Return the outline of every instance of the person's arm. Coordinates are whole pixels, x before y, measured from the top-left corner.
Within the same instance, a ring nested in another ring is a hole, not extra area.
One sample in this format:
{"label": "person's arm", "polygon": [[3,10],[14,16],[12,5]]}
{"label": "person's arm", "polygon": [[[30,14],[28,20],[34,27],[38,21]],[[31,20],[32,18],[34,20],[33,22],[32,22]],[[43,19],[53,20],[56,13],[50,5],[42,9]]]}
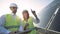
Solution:
{"label": "person's arm", "polygon": [[38,20],[32,17],[33,22],[37,24],[41,22],[40,21],[38,18]]}
{"label": "person's arm", "polygon": [[24,29],[21,18],[20,20],[20,24],[19,31],[23,31]]}
{"label": "person's arm", "polygon": [[39,23],[40,21],[36,14],[36,12],[31,9],[32,14],[34,15],[36,19],[32,18],[35,23]]}
{"label": "person's arm", "polygon": [[5,17],[7,16],[4,15],[0,17],[0,33],[4,33],[9,34],[11,32],[5,28],[4,29]]}

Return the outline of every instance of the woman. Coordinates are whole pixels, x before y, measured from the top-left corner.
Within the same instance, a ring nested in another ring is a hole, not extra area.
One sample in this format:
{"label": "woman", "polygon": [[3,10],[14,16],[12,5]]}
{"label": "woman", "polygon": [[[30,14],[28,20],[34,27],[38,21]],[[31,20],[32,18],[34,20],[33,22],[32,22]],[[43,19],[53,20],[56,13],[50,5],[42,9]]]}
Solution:
{"label": "woman", "polygon": [[[32,11],[32,13],[35,17],[37,19],[33,19],[35,18],[29,16],[29,14],[27,10],[23,10],[22,14],[23,16],[23,22],[24,30],[31,29],[29,28],[34,28],[33,21],[35,23],[39,23],[39,20],[35,12],[36,11]],[[36,34],[36,30],[32,30],[31,32],[30,30],[28,34]]]}

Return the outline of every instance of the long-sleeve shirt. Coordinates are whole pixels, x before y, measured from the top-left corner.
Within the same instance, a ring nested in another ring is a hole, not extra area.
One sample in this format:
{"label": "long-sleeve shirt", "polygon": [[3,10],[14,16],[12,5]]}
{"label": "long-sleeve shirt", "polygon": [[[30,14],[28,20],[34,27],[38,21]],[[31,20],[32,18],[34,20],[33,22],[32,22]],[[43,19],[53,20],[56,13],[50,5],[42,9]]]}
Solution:
{"label": "long-sleeve shirt", "polygon": [[[0,34],[8,34],[12,31],[10,31],[5,28],[4,27],[5,22],[6,18],[6,15],[2,15],[4,16],[1,16],[0,21]],[[16,15],[15,14],[11,14],[14,18],[15,19],[16,19]],[[21,26],[23,25],[20,24],[20,26],[19,31],[23,29]],[[20,21],[21,24],[23,22]]]}
{"label": "long-sleeve shirt", "polygon": [[37,24],[38,23],[41,21],[38,19],[36,19],[32,17],[33,22]]}

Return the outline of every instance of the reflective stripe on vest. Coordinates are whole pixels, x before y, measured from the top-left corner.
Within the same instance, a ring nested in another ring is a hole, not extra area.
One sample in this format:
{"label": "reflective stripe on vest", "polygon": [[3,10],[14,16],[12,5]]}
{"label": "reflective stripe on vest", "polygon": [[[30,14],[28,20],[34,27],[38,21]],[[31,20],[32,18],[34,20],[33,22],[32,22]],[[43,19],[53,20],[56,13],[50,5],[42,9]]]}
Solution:
{"label": "reflective stripe on vest", "polygon": [[11,14],[7,14],[6,17],[6,21],[4,26],[7,28],[5,29],[7,29],[14,32],[18,30],[20,25],[20,21],[19,18],[16,17],[16,21]]}
{"label": "reflective stripe on vest", "polygon": [[7,26],[9,27],[4,27],[8,29],[15,28],[19,28],[21,26]]}

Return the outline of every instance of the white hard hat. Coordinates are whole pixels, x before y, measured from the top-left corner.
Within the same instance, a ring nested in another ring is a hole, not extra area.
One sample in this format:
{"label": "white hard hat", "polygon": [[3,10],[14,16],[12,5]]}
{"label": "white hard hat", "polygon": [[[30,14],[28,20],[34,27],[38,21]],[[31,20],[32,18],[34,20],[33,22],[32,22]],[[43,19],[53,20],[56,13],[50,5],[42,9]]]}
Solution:
{"label": "white hard hat", "polygon": [[17,7],[17,4],[13,3],[12,4],[11,2],[10,7]]}

